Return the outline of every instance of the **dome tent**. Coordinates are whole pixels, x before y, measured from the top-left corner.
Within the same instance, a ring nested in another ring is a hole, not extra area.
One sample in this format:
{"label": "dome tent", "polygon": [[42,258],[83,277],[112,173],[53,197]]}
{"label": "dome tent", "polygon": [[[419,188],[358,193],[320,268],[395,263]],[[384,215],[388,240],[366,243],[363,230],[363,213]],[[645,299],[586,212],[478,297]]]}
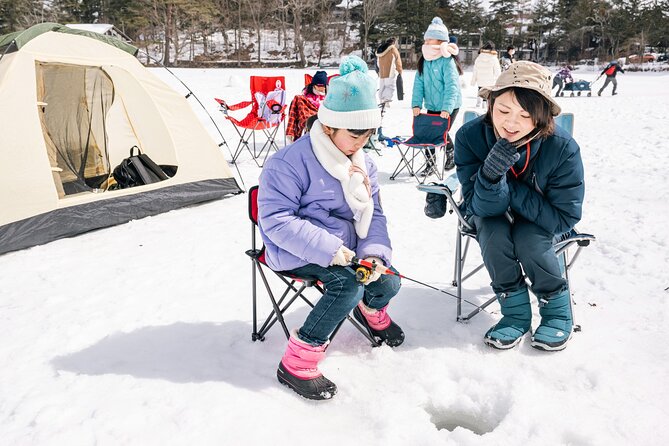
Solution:
{"label": "dome tent", "polygon": [[[220,149],[207,132],[183,96],[173,90],[149,71],[134,56],[138,50],[131,45],[96,33],[70,29],[59,24],[43,23],[20,32],[0,37],[0,207],[0,254],[92,230],[241,192]],[[132,188],[103,191],[102,185],[116,165],[129,156],[132,146],[136,146],[172,175],[167,180]]]}

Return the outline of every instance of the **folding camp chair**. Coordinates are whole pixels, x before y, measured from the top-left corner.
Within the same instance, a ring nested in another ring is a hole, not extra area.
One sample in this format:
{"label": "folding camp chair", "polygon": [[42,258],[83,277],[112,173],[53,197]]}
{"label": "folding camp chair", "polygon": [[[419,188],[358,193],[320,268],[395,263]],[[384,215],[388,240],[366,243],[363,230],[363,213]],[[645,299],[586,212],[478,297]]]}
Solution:
{"label": "folding camp chair", "polygon": [[[468,272],[464,272],[469,244],[471,240],[476,238],[476,230],[461,212],[462,197],[457,197],[459,192],[460,184],[455,173],[446,179],[443,184],[435,185],[418,185],[418,189],[425,192],[445,195],[450,213],[456,215],[458,220],[456,238],[454,269],[452,286],[456,288],[457,303],[456,320],[460,322],[466,322],[482,311],[492,303],[496,301],[496,296],[491,297],[480,305],[465,301],[474,307],[473,311],[463,316],[462,307],[462,283],[484,268],[484,264],[480,263]],[[577,260],[581,250],[596,240],[594,235],[578,232],[574,227],[571,231],[555,238],[554,243],[555,252],[559,259],[565,279],[569,282],[569,271]],[[574,118],[572,114],[565,114],[556,117],[556,124],[563,128],[571,133],[573,129]],[[466,122],[478,116],[475,112],[466,112],[464,118]],[[581,330],[579,326],[575,325],[575,331]],[[570,251],[574,248],[576,249],[570,257]]]}
{"label": "folding camp chair", "polygon": [[[252,294],[253,320],[252,341],[264,341],[267,333],[278,320],[288,340],[290,334],[283,316],[290,306],[299,298],[313,309],[314,303],[303,294],[309,289],[315,290],[319,298],[325,291],[320,282],[313,278],[301,277],[270,269],[265,262],[265,246],[257,240],[258,209],[257,200],[259,186],[253,186],[249,191],[248,210],[252,228],[252,247],[244,253],[252,260]],[[258,284],[257,278],[259,274],[271,303],[272,309],[258,330],[258,312],[257,308]],[[348,314],[346,319],[371,342],[373,347],[381,345],[374,337],[367,327],[363,327]],[[283,290],[281,296],[277,299],[266,274],[267,269],[280,279]],[[340,328],[343,321],[336,328],[330,337],[332,340]]]}
{"label": "folding camp chair", "polygon": [[[400,137],[390,138],[385,137],[384,141],[388,147],[397,146],[400,154],[400,160],[389,179],[394,180],[400,173],[406,170],[410,176],[415,177],[420,184],[424,183],[428,176],[419,177],[422,171],[431,167],[439,180],[443,180],[447,157],[444,150],[448,143],[447,139],[451,124],[451,118],[442,119],[439,115],[427,114],[419,114],[413,120],[413,136],[406,139]],[[438,163],[439,152],[444,152],[442,163]]]}
{"label": "folding camp chair", "polygon": [[[285,133],[285,113],[286,105],[285,76],[272,77],[250,76],[250,85],[252,100],[230,105],[224,100],[215,98],[226,118],[232,123],[240,138],[239,143],[233,155],[232,162],[236,163],[243,150],[247,149],[258,166],[261,167],[272,149],[279,151],[276,139],[280,125],[284,123],[284,135]],[[239,120],[231,116],[228,112],[243,109],[252,105],[251,111],[243,119]],[[258,149],[255,136],[257,131],[261,131],[266,137],[264,144]],[[252,147],[248,146],[250,138]],[[258,161],[262,156],[262,162]]]}

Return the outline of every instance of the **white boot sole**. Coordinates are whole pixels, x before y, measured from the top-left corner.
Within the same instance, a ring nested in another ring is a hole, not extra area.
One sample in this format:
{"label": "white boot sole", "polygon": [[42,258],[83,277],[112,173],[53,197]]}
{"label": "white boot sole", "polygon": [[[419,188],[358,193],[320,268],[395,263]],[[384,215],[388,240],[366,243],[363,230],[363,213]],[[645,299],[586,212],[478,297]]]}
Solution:
{"label": "white boot sole", "polygon": [[512,348],[519,344],[521,340],[524,335],[519,337],[514,341],[512,343],[506,344],[501,343],[499,340],[487,337],[484,338],[484,343],[489,346],[501,350],[507,350]]}
{"label": "white boot sole", "polygon": [[573,333],[573,330],[561,345],[554,346],[548,345],[539,341],[536,341],[532,336],[531,346],[534,348],[545,351],[560,351],[565,349]]}

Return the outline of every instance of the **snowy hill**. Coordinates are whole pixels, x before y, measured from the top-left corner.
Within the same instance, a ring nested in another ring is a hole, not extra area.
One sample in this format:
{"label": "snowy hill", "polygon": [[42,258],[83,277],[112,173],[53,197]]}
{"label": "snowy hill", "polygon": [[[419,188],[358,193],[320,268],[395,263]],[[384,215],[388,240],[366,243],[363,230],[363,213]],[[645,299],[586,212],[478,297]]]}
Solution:
{"label": "snowy hill", "polygon": [[[599,241],[584,251],[571,275],[576,322],[583,327],[564,352],[549,354],[531,349],[528,338],[512,351],[495,351],[482,344],[483,332],[499,318],[497,304],[464,325],[455,322],[455,299],[407,281],[389,311],[406,332],[407,340],[399,349],[373,348],[346,323],[330,348],[321,370],[340,387],[333,401],[317,403],[302,399],[276,381],[275,371],[286,344],[282,332],[275,326],[264,343],[251,341],[251,265],[244,252],[251,245],[246,194],[153,217],[0,256],[0,415],[0,445],[343,445],[516,445],[663,445],[668,443],[669,353],[665,341],[669,335],[669,232],[669,141],[669,75],[630,73],[619,77],[619,96],[558,98],[563,110],[576,115],[575,136],[581,147],[586,171],[586,198],[580,230],[595,234]],[[395,266],[405,275],[450,290],[456,222],[452,215],[433,221],[423,215],[424,195],[406,175],[390,182],[389,177],[400,156],[389,148],[381,157],[372,155],[379,166],[383,199],[394,247]],[[214,95],[233,101],[248,99],[248,75],[281,70],[177,70],[216,118],[229,144],[236,145],[236,134],[216,110]],[[384,134],[409,134],[411,126],[410,93],[414,73],[405,72],[406,100],[393,103],[384,120]],[[479,302],[490,296],[489,279],[483,272],[464,285],[468,299]],[[247,188],[256,183],[260,171],[246,154],[241,157],[240,170]],[[290,96],[300,92],[304,71],[285,69]],[[299,326],[308,312],[299,304],[286,316],[290,326]],[[465,108],[473,108],[475,88],[464,89]],[[597,72],[576,72],[575,77],[593,81]],[[155,72],[178,87],[165,71]],[[263,312],[270,307],[261,299]]]}

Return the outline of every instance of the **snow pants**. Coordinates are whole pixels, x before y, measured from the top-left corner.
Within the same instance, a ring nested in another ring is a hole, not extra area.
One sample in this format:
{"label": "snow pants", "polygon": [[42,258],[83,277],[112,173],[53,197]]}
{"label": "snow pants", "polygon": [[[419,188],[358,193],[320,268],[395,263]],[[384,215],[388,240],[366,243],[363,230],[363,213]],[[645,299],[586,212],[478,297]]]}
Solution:
{"label": "snow pants", "polygon": [[553,246],[554,235],[535,224],[517,216],[513,225],[503,216],[489,217],[485,218],[474,216],[473,220],[477,233],[476,237],[480,247],[485,266],[489,273],[492,281],[491,285],[495,293],[508,293],[516,291],[525,286],[523,275],[523,270],[530,280],[534,294],[541,297],[550,296],[565,289],[567,283],[563,277],[559,261]]}
{"label": "snow pants", "polygon": [[396,90],[396,78],[397,77],[393,76],[388,78],[379,78],[379,102],[381,103],[388,102],[392,101]]}
{"label": "snow pants", "polygon": [[616,94],[617,86],[617,81],[615,77],[613,76],[607,76],[604,84],[601,88],[598,93],[600,95],[605,90],[609,83],[613,83],[613,89],[612,94]]}
{"label": "snow pants", "polygon": [[564,87],[564,82],[562,78],[558,76],[555,76],[553,80],[553,84],[552,86],[553,90],[556,86],[558,86],[558,90],[555,97],[559,96],[562,91]]}

